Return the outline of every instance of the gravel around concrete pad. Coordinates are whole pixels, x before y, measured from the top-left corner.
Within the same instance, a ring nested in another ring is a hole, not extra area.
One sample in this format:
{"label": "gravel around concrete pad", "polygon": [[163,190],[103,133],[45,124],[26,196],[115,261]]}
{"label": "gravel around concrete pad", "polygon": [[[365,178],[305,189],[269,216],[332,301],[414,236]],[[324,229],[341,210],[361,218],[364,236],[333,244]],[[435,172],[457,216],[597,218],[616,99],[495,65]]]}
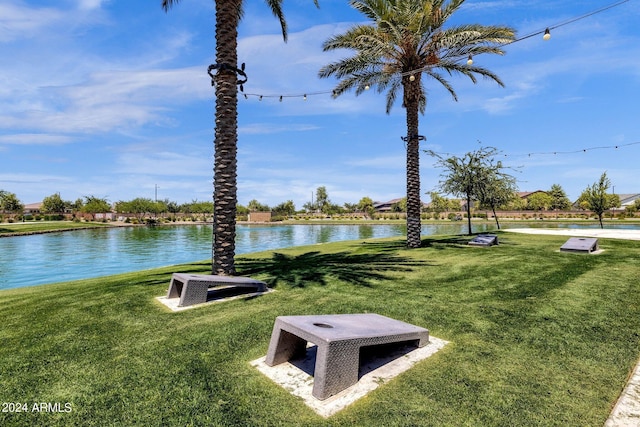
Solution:
{"label": "gravel around concrete pad", "polygon": [[640,427],[640,361],[636,366],[632,375],[621,395],[604,427]]}
{"label": "gravel around concrete pad", "polygon": [[429,357],[444,347],[448,342],[435,337],[431,336],[427,345],[407,352],[406,348],[400,348],[381,357],[371,358],[362,363],[360,368],[361,376],[356,384],[339,393],[324,400],[319,400],[312,396],[313,377],[316,355],[316,346],[310,343],[304,359],[293,360],[271,367],[265,364],[265,356],[249,363],[265,375],[294,395],[299,397],[318,414],[324,417],[328,417],[343,409],[391,379],[407,370],[420,361]]}

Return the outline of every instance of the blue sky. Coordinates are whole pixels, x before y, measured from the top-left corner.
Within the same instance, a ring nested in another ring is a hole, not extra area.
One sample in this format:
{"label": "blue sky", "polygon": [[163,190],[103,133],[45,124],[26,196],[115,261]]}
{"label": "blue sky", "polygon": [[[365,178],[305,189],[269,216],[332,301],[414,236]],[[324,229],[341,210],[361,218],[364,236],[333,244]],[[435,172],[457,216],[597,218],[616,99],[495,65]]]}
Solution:
{"label": "blue sky", "polygon": [[[183,0],[168,13],[162,12],[160,1],[90,0],[3,0],[0,8],[0,189],[15,193],[23,203],[32,203],[58,192],[67,201],[91,195],[114,201],[145,197],[178,201],[211,200],[212,189],[214,92],[206,71],[215,58],[213,0]],[[506,56],[480,56],[473,59],[502,77],[506,88],[481,79],[475,86],[467,78],[453,76],[450,80],[458,95],[458,103],[435,81],[428,81],[428,110],[420,119],[420,133],[426,137],[422,148],[460,156],[483,145],[500,149],[504,165],[521,168],[515,174],[520,191],[546,190],[559,183],[573,200],[606,170],[616,193],[639,193],[640,142],[638,97],[640,88],[640,2],[632,0],[604,12],[554,29],[548,42],[538,35],[506,47]],[[239,100],[238,200],[245,205],[253,198],[272,206],[291,199],[299,209],[319,186],[325,186],[333,203],[356,202],[365,196],[382,201],[405,195],[405,112],[398,103],[389,115],[385,114],[385,96],[372,89],[357,98],[352,92],[333,100],[329,94],[300,96],[332,89],[336,81],[316,77],[320,67],[348,53],[322,53],[321,42],[363,20],[344,0],[319,0],[320,10],[307,0],[283,1],[289,28],[289,42],[283,43],[278,24],[263,1],[247,1],[239,39],[239,62],[245,62],[248,79],[244,92],[265,96]],[[517,29],[519,37],[543,30],[614,3],[609,1],[468,0],[451,23],[507,24]],[[425,202],[441,177],[432,157],[421,156],[421,179]]]}

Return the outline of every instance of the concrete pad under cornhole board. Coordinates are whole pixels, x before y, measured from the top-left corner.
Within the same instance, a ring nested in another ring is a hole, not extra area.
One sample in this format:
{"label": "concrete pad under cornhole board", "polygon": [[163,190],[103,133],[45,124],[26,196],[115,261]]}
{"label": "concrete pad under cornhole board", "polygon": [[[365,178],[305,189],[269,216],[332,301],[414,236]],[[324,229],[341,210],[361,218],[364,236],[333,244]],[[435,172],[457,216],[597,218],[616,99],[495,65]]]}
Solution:
{"label": "concrete pad under cornhole board", "polygon": [[323,400],[316,399],[312,394],[314,380],[313,376],[316,360],[316,346],[309,342],[304,358],[291,360],[271,367],[265,363],[266,355],[249,363],[259,371],[292,394],[302,399],[305,404],[321,416],[326,418],[336,413],[350,405],[385,383],[409,369],[419,362],[435,354],[449,342],[430,335],[428,344],[422,347],[398,347],[394,350],[361,361],[360,370],[360,377],[357,383],[335,395]]}
{"label": "concrete pad under cornhole board", "polygon": [[566,252],[587,253],[598,253],[599,249],[598,244],[598,239],[589,237],[571,237],[561,246],[560,251]]}

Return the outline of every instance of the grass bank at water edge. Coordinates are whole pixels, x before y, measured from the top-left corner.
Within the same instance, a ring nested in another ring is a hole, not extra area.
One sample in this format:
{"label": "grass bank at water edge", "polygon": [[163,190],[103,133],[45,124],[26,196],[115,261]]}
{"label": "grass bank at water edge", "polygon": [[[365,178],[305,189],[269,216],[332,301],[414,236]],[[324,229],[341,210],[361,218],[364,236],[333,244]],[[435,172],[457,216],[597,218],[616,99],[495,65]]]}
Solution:
{"label": "grass bank at water edge", "polygon": [[[406,250],[401,239],[369,240],[310,246],[240,256],[237,262],[239,272],[266,281],[277,291],[249,300],[236,300],[173,313],[154,299],[166,293],[172,272],[208,273],[208,263],[202,262],[76,282],[0,291],[0,403],[27,403],[29,412],[0,412],[1,426],[148,426],[153,425],[272,426],[602,426],[640,354],[640,242],[600,239],[601,255],[559,253],[564,237],[499,233],[500,246],[488,248],[470,247],[467,236],[435,236],[424,239],[422,249]],[[250,361],[265,355],[275,318],[280,315],[362,313],[376,313],[428,328],[432,335],[451,342],[443,350],[326,420],[249,365]],[[60,412],[34,412],[31,405],[38,402],[59,403]]]}

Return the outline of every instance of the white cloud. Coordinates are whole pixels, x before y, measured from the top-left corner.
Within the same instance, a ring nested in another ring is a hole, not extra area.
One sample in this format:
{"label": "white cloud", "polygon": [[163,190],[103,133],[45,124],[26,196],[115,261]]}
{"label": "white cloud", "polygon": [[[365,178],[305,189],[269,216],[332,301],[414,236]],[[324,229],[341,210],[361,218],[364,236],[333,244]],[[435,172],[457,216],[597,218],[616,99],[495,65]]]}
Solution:
{"label": "white cloud", "polygon": [[143,152],[138,152],[124,151],[120,153],[117,162],[118,166],[116,170],[120,174],[158,176],[194,176],[207,177],[212,174],[213,159],[196,154],[186,154],[166,151],[158,152],[148,150]]}
{"label": "white cloud", "polygon": [[345,162],[348,166],[359,167],[369,167],[379,169],[400,169],[405,167],[406,163],[406,156],[394,155],[392,156],[385,156],[359,159],[349,160]]}
{"label": "white cloud", "polygon": [[152,123],[171,125],[163,113],[177,104],[182,104],[197,99],[207,99],[211,94],[202,90],[208,81],[196,67],[171,70],[120,71],[94,73],[87,82],[69,86],[44,88],[33,97],[39,100],[33,105],[13,105],[6,114],[0,113],[0,126],[5,127],[38,129],[47,132],[106,132],[134,126],[137,127]]}
{"label": "white cloud", "polygon": [[3,2],[0,6],[0,42],[7,42],[21,38],[30,38],[38,34],[44,29],[59,22],[64,19],[64,13],[58,10],[51,8],[31,8],[24,6],[19,3]]}
{"label": "white cloud", "polygon": [[36,134],[30,133],[27,134],[0,135],[0,145],[4,144],[21,145],[59,145],[74,142],[74,138],[64,135],[42,134]]}
{"label": "white cloud", "polygon": [[79,0],[78,5],[79,9],[84,10],[90,10],[97,9],[101,8],[102,4],[108,2],[108,0]]}
{"label": "white cloud", "polygon": [[266,134],[270,134],[286,132],[306,132],[321,129],[319,126],[310,124],[290,124],[292,125],[284,124],[262,123],[253,123],[248,125],[239,127],[238,132],[240,135],[245,134],[249,135]]}

